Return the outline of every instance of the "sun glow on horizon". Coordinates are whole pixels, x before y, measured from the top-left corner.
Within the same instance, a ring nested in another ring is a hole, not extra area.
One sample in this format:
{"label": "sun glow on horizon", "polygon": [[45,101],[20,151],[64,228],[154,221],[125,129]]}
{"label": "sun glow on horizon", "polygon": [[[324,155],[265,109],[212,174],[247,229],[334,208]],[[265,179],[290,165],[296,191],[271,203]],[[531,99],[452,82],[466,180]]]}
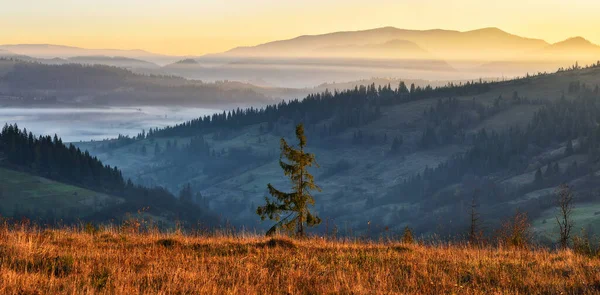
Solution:
{"label": "sun glow on horizon", "polygon": [[88,48],[139,49],[159,53],[175,55],[199,55],[227,50],[239,46],[249,46],[276,40],[292,38],[300,35],[359,30],[390,26],[407,29],[446,29],[464,31],[487,27],[497,27],[510,33],[526,37],[543,39],[552,43],[576,36],[581,36],[600,45],[600,20],[595,15],[600,9],[600,1],[586,0],[568,1],[556,0],[510,0],[488,3],[476,0],[370,1],[345,0],[319,1],[314,0],[296,1],[257,0],[200,1],[184,0],[169,1],[107,0],[102,2],[69,0],[52,1],[7,1],[0,12],[0,44],[21,44],[26,43],[67,45]]}

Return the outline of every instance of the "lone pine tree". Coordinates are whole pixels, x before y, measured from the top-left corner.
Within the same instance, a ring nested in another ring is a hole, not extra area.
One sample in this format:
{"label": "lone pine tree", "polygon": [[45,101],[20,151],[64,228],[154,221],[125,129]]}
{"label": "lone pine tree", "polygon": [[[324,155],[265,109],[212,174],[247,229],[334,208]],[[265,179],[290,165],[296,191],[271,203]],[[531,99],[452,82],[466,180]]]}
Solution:
{"label": "lone pine tree", "polygon": [[321,219],[309,211],[309,204],[314,206],[315,201],[311,193],[312,190],[321,190],[314,182],[314,177],[308,172],[308,167],[317,166],[314,155],[304,151],[306,144],[303,125],[301,124],[296,127],[296,136],[299,142],[298,148],[291,147],[282,137],[281,142],[281,154],[279,163],[284,172],[284,175],[290,178],[292,185],[292,192],[283,192],[268,184],[268,189],[272,198],[265,197],[266,204],[257,208],[257,213],[264,221],[267,217],[271,220],[277,221],[277,223],[267,231],[267,235],[273,235],[279,227],[291,232],[296,231],[296,235],[301,237],[305,235],[305,226],[310,227],[320,224]]}

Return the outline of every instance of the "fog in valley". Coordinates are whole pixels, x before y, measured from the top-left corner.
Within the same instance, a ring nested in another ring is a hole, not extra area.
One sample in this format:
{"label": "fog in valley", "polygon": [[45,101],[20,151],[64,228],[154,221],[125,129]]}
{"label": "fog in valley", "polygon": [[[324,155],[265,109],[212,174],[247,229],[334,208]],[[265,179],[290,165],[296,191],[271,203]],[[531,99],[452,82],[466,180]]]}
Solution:
{"label": "fog in valley", "polygon": [[11,124],[17,123],[20,128],[24,128],[36,135],[59,135],[64,142],[93,141],[116,138],[120,135],[127,136],[135,136],[143,131],[147,131],[151,128],[162,128],[166,126],[173,125],[199,117],[222,111],[217,109],[213,109],[186,107],[174,107],[140,106],[141,107],[69,108],[18,108],[14,107],[0,108],[0,117],[4,123]]}

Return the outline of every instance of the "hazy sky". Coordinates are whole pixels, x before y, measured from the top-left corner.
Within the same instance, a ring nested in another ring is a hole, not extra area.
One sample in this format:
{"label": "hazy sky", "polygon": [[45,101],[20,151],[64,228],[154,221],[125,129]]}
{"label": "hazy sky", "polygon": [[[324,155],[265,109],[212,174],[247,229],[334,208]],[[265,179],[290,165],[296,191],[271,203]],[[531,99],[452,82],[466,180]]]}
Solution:
{"label": "hazy sky", "polygon": [[242,45],[253,45],[279,39],[289,38],[304,34],[316,34],[344,30],[357,30],[388,26],[411,29],[424,29],[443,28],[463,31],[485,27],[497,27],[514,34],[545,39],[551,43],[573,36],[582,36],[600,45],[600,0],[421,0],[417,1],[397,0],[372,0],[368,1],[344,0],[161,0],[0,0],[0,44],[29,43],[47,43],[69,45],[91,48],[146,49],[154,52],[183,55],[196,55],[221,51]]}

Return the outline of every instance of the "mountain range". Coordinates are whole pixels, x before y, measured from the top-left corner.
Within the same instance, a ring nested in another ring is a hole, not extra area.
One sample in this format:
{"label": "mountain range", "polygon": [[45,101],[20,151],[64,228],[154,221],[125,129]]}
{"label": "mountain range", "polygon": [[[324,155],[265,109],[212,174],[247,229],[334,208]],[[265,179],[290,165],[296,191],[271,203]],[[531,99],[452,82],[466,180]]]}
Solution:
{"label": "mountain range", "polygon": [[[540,52],[546,57],[556,54],[597,58],[600,47],[581,37],[573,37],[557,43],[551,44],[541,39],[527,38],[508,33],[498,28],[486,28],[461,32],[461,31],[437,29],[431,30],[409,30],[390,27],[384,27],[368,30],[336,32],[317,35],[305,35],[290,39],[270,42],[254,46],[237,47],[222,53],[208,54],[203,57],[339,57],[434,58],[447,60],[456,59],[480,59],[487,60],[518,59],[524,52],[529,57],[538,56]],[[80,56],[98,56],[121,57],[146,60],[158,64],[172,63],[185,59],[185,57],[164,55],[137,49],[130,50],[114,49],[88,49],[70,46],[46,44],[14,44],[12,45],[0,45],[0,55],[9,53],[40,58],[66,58]]]}
{"label": "mountain range", "polygon": [[63,58],[63,59],[68,58],[82,56],[95,56],[118,57],[137,59],[143,60],[158,64],[165,64],[175,62],[183,57],[172,56],[154,53],[138,49],[131,50],[113,49],[91,49],[69,46],[46,44],[8,44],[6,45],[0,45],[0,54],[10,53],[20,55],[25,55],[31,57],[44,59]]}
{"label": "mountain range", "polygon": [[[271,42],[251,47],[241,47],[235,48],[225,53],[226,55],[241,56],[299,56],[314,55],[314,51],[318,52],[320,48],[336,46],[350,46],[354,45],[371,46],[392,41],[406,41],[429,51],[440,59],[468,58],[473,59],[495,59],[509,57],[513,55],[532,50],[543,48],[549,44],[542,40],[525,38],[507,33],[495,28],[489,28],[464,32],[448,30],[424,30],[426,31],[400,29],[391,27],[387,27],[370,30],[332,33],[320,35],[308,35],[286,40]],[[406,58],[415,57],[409,54],[402,57]]]}
{"label": "mountain range", "polygon": [[[397,46],[396,57],[409,58],[421,58],[425,51],[439,59],[450,60],[456,59],[479,60],[492,60],[515,59],[529,58],[535,58],[541,51],[545,54],[544,58],[557,57],[554,53],[568,53],[572,56],[579,56],[582,52],[587,57],[596,57],[600,47],[580,37],[571,38],[555,44],[551,44],[543,40],[522,37],[508,33],[497,28],[487,28],[463,32],[448,30],[407,30],[389,27],[370,30],[332,33],[320,35],[306,35],[287,40],[276,41],[250,47],[238,47],[223,53],[228,56],[259,56],[263,57],[284,56],[292,57],[305,56],[319,56],[331,57],[336,55],[336,51],[330,49],[340,49],[345,55],[349,47],[353,49],[354,57],[375,57],[382,53]],[[364,48],[381,49],[381,51],[374,50],[366,51]],[[410,50],[406,50],[408,45]]]}
{"label": "mountain range", "polygon": [[147,74],[177,75],[186,78],[207,81],[232,80],[249,83],[261,81],[260,85],[269,85],[283,87],[310,87],[327,82],[349,81],[379,77],[393,77],[435,80],[472,79],[483,77],[511,77],[565,68],[577,62],[584,64],[594,63],[600,59],[600,47],[581,37],[576,37],[552,44],[540,39],[528,38],[511,34],[497,28],[486,28],[462,32],[451,30],[409,30],[390,27],[368,30],[339,32],[317,35],[307,35],[285,40],[279,40],[254,46],[234,48],[225,52],[195,56],[169,56],[141,50],[89,49],[68,46],[41,44],[0,45],[0,56],[30,60],[50,64],[62,63],[101,64],[127,68]]}

